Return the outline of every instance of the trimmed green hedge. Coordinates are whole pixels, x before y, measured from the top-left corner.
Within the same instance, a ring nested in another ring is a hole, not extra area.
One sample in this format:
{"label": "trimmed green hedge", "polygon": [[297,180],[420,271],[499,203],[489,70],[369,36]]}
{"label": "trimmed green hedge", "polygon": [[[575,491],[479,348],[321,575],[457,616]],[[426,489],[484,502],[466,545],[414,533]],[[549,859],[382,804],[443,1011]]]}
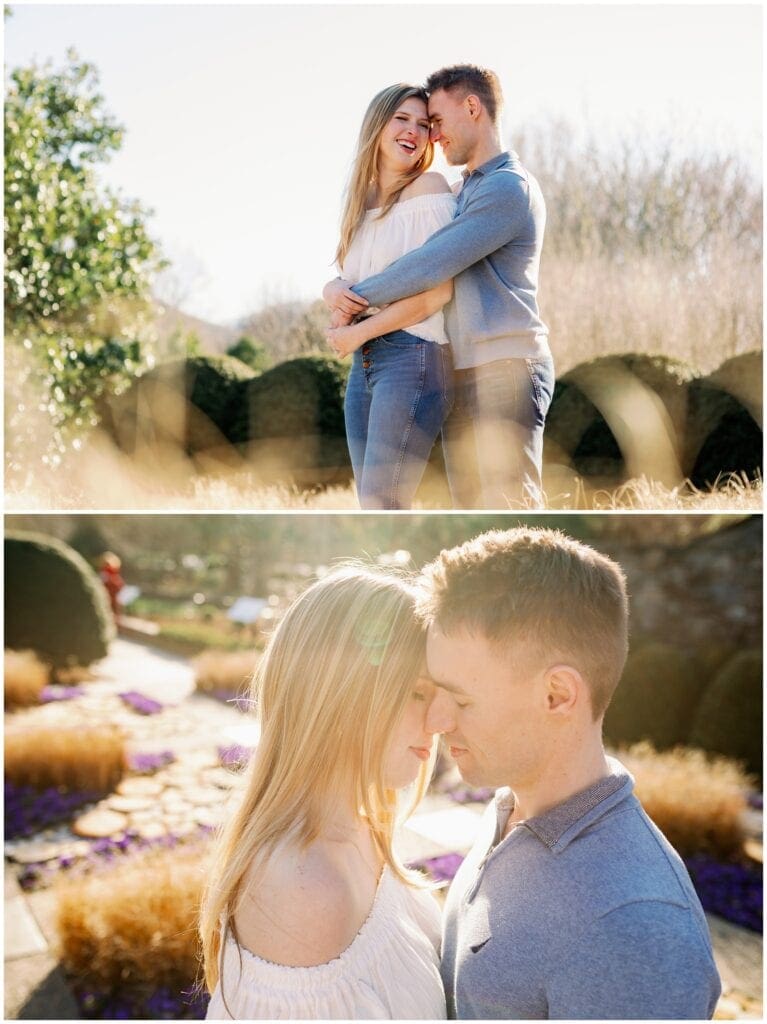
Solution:
{"label": "trimmed green hedge", "polygon": [[106,592],[98,576],[82,557],[65,543],[50,537],[32,533],[10,532],[5,536],[5,646],[14,649],[32,649],[44,660],[56,667],[86,665],[107,655],[108,645],[115,634],[115,627]]}
{"label": "trimmed green hedge", "polygon": [[139,444],[170,443],[180,446],[188,456],[229,442],[233,422],[241,406],[245,387],[257,374],[238,359],[227,356],[196,356],[163,363],[139,377],[128,391],[103,403],[100,409],[102,424],[122,450],[132,454]]}
{"label": "trimmed green hedge", "polygon": [[687,742],[695,709],[708,681],[703,669],[695,657],[664,643],[650,642],[629,653],[624,673],[605,716],[604,733],[607,741],[614,744],[629,744],[648,739],[656,749],[663,750]]}
{"label": "trimmed green hedge", "polygon": [[230,439],[245,450],[254,469],[264,479],[305,485],[347,482],[350,476],[350,463],[345,433],[343,400],[350,367],[334,358],[322,356],[308,356],[286,361],[246,383],[242,401],[232,424]]}
{"label": "trimmed green hedge", "polygon": [[744,763],[748,772],[762,776],[763,667],[762,653],[758,650],[746,650],[737,654],[729,660],[710,682],[699,703],[689,736],[689,745],[724,755]]}
{"label": "trimmed green hedge", "polygon": [[762,421],[762,351],[746,353],[728,360],[716,371],[707,377],[695,380],[691,383],[687,432],[686,471],[695,487],[704,488],[712,485],[720,474],[743,473],[752,480],[761,475],[763,442]]}
{"label": "trimmed green hedge", "polygon": [[660,401],[659,409],[669,419],[675,455],[680,458],[686,418],[687,386],[694,378],[695,372],[689,364],[664,356],[627,353],[620,355],[601,357],[581,364],[568,372],[557,382],[546,425],[544,463],[561,463],[565,458],[583,477],[599,477],[618,484],[627,476],[626,455],[614,431],[628,428],[636,437],[641,451],[643,425],[635,420],[633,407],[624,400],[635,382],[641,386],[635,390],[640,397],[646,396],[648,390]]}

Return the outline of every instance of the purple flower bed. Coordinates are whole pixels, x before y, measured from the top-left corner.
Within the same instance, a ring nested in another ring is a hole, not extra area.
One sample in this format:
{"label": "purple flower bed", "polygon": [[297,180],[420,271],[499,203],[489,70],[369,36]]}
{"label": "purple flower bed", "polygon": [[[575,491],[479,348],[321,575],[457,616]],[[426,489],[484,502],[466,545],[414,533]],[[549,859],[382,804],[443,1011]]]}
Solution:
{"label": "purple flower bed", "polygon": [[75,812],[85,805],[101,799],[105,794],[100,792],[69,792],[54,787],[41,790],[27,786],[18,786],[8,780],[4,782],[4,832],[5,840],[28,837],[52,825],[70,820]]}
{"label": "purple flower bed", "polygon": [[761,868],[738,863],[720,863],[701,853],[687,858],[685,862],[702,905],[705,910],[716,914],[742,927],[758,932],[762,930],[763,880]]}
{"label": "purple flower bed", "polygon": [[240,693],[225,689],[213,689],[215,690],[205,691],[208,695],[223,703],[230,704],[237,710],[243,713],[247,713],[255,704],[250,698]]}
{"label": "purple flower bed", "polygon": [[447,796],[457,803],[487,803],[494,797],[495,790],[491,788],[468,789],[462,786],[457,788],[445,791]]}
{"label": "purple flower bed", "polygon": [[45,686],[41,692],[40,697],[40,703],[46,703],[73,699],[82,696],[85,692],[83,688],[75,686],[71,687],[63,686]]}
{"label": "purple flower bed", "polygon": [[130,770],[140,774],[151,774],[163,767],[167,766],[176,760],[175,755],[172,750],[165,750],[165,751],[142,753],[135,753],[127,755],[127,763]]}
{"label": "purple flower bed", "polygon": [[75,994],[83,1019],[111,1019],[196,1020],[204,1019],[210,997],[206,992],[201,992],[191,987],[178,993],[164,987],[152,993],[139,992],[107,993],[75,987]]}
{"label": "purple flower bed", "polygon": [[410,862],[407,866],[413,869],[426,871],[434,881],[440,882],[445,881],[451,882],[455,876],[464,858],[462,854],[450,853],[429,858],[425,858]]}
{"label": "purple flower bed", "polygon": [[19,886],[26,891],[30,891],[44,888],[51,883],[59,872],[74,868],[80,874],[86,874],[97,867],[113,865],[117,859],[150,849],[164,848],[169,849],[185,844],[202,840],[214,832],[214,827],[207,825],[198,825],[195,831],[185,835],[170,834],[151,839],[139,836],[136,832],[129,830],[119,839],[103,838],[88,840],[89,850],[85,855],[75,857],[66,855],[41,862],[36,862],[25,865],[18,875]]}
{"label": "purple flower bed", "polygon": [[226,747],[218,747],[218,754],[221,765],[227,768],[237,768],[246,765],[252,753],[252,748],[236,744]]}
{"label": "purple flower bed", "polygon": [[152,699],[137,691],[125,691],[117,695],[129,706],[139,713],[147,715],[161,712],[165,705],[158,701]]}

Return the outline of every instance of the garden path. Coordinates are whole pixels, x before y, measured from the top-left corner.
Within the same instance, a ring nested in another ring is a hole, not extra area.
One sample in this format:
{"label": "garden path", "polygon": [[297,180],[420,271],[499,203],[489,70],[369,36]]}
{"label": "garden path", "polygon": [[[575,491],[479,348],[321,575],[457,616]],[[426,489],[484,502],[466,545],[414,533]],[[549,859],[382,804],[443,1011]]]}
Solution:
{"label": "garden path", "polygon": [[[221,768],[211,756],[217,746],[254,743],[255,735],[246,718],[233,708],[195,692],[193,670],[185,659],[121,637],[113,642],[108,656],[93,669],[93,679],[85,687],[87,695],[75,701],[51,704],[13,714],[14,726],[27,718],[35,723],[103,721],[105,715],[130,729],[131,747],[142,752],[171,748],[178,757],[175,765],[163,770],[173,778],[168,784],[178,787],[179,774],[187,773],[190,787],[206,786]],[[17,882],[18,868],[5,863],[5,1019],[78,1019],[79,1011],[58,964],[55,950],[55,893],[49,888],[25,894]],[[709,916],[716,958],[726,991],[716,1016],[725,1019],[762,1017],[762,936]],[[484,806],[480,804],[457,804],[445,794],[430,793],[399,835],[399,849],[405,861],[464,853],[471,846]],[[166,705],[162,714],[143,716],[124,706],[116,694],[133,689]],[[36,836],[31,842],[72,841],[72,834],[53,829],[49,836]],[[6,844],[6,859],[24,846],[22,842]]]}

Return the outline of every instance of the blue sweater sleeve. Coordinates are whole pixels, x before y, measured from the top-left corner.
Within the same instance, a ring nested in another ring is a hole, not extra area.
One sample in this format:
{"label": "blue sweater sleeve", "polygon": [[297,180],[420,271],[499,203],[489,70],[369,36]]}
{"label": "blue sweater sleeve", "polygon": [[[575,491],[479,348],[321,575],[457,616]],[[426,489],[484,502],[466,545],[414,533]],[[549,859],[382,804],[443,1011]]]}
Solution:
{"label": "blue sweater sleeve", "polygon": [[529,212],[529,193],[527,182],[520,176],[510,173],[496,173],[489,175],[478,184],[462,212],[417,248],[399,258],[383,271],[354,285],[351,290],[366,298],[372,306],[382,305],[423,292],[449,279],[500,248],[519,235]]}
{"label": "blue sweater sleeve", "polygon": [[571,953],[557,960],[557,967],[546,982],[549,1019],[711,1019],[722,988],[715,965],[689,910],[675,904],[656,901],[642,901],[621,906],[594,922],[577,940]]}

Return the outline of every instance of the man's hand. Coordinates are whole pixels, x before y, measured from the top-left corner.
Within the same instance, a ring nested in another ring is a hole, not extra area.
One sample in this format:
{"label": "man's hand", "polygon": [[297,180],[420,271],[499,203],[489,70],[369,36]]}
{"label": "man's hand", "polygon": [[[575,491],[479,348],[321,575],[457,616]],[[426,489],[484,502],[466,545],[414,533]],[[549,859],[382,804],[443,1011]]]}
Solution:
{"label": "man's hand", "polygon": [[322,295],[326,306],[332,310],[338,309],[352,317],[367,309],[369,305],[368,301],[350,290],[346,281],[336,278],[325,285]]}

